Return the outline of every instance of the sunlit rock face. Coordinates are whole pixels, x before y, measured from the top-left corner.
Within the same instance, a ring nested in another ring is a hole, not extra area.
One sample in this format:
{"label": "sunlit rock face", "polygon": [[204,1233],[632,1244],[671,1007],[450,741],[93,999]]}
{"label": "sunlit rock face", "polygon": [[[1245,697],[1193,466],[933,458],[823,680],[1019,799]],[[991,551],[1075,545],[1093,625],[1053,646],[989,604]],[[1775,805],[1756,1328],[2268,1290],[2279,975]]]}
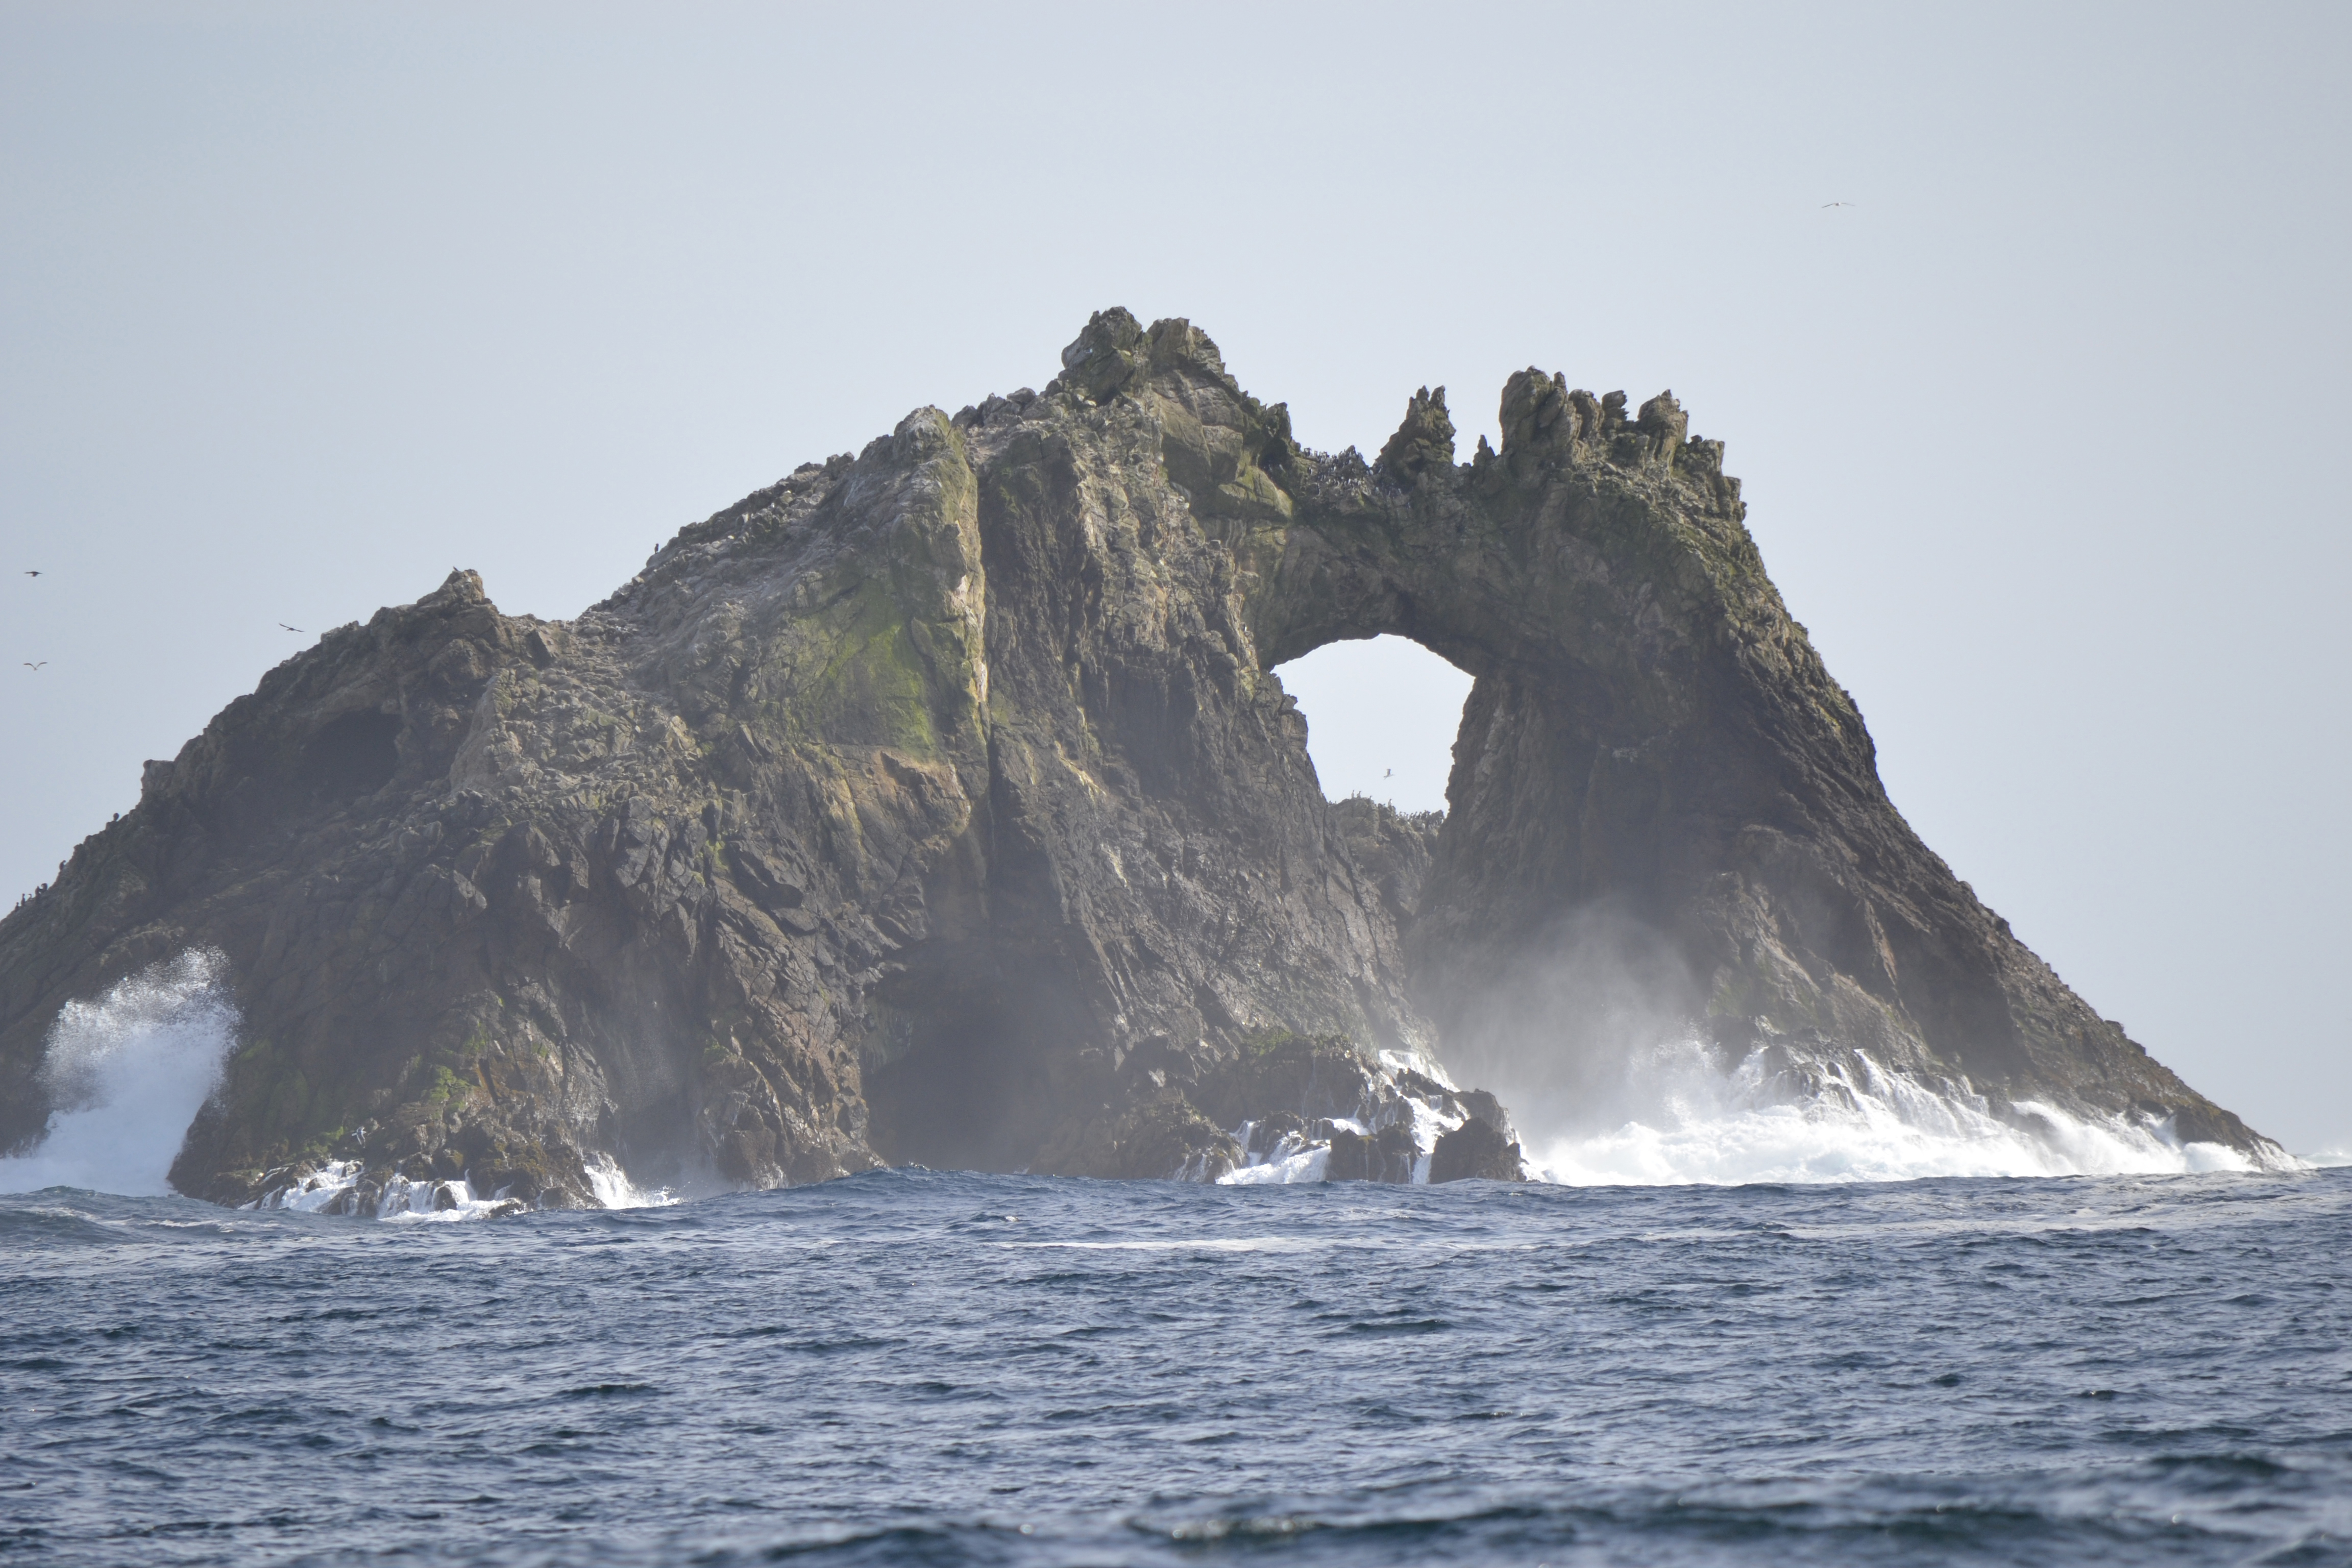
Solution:
{"label": "sunlit rock face", "polygon": [[[1239,1125],[1346,1132],[1343,1164],[1430,1173],[1433,1137],[1458,1133],[1441,1169],[1492,1176],[1517,1160],[1499,1105],[1454,1089],[1539,1047],[1573,1062],[1660,1032],[1964,1079],[1987,1105],[2161,1119],[2180,1136],[2258,1153],[2269,1148],[2075,998],[1908,829],[1880,788],[1867,731],[1766,578],[1717,443],[1693,438],[1674,398],[1595,397],[1530,370],[1503,390],[1503,448],[1458,464],[1443,392],[1418,394],[1377,461],[1300,450],[1285,411],[1244,394],[1198,329],[1098,313],[1047,384],[950,416],[922,408],[858,454],[808,466],[676,537],[612,597],[568,624],[501,615],[471,573],[288,660],[148,777],[139,807],[79,846],[56,884],[0,923],[0,1146],[23,1146],[47,1124],[44,1045],[60,1007],[184,950],[220,954],[243,1022],[237,1047],[173,1172],[183,1192],[247,1202],[331,1160],[532,1204],[590,1204],[616,1160],[644,1183],[777,1185],[897,1162],[1121,1176],[1219,1175],[1251,1159]],[[1443,826],[1327,805],[1273,667],[1330,641],[1391,633],[1416,639],[1474,675]],[[1251,1065],[1338,1037],[1361,1065],[1353,1109],[1288,1102],[1307,1090]]]}

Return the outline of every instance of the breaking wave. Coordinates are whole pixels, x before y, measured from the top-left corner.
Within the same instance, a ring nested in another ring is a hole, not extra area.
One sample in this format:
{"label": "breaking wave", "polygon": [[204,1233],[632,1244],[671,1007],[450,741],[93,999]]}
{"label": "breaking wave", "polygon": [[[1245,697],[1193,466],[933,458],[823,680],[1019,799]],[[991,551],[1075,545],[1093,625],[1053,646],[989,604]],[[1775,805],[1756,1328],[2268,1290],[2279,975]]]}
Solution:
{"label": "breaking wave", "polygon": [[[0,1194],[67,1187],[131,1197],[171,1195],[168,1174],[198,1113],[219,1088],[241,1021],[231,996],[227,959],[215,950],[192,949],[118,983],[95,1001],[68,1001],[49,1031],[39,1079],[54,1108],[44,1135],[23,1154],[0,1159]],[[415,1221],[464,1220],[523,1206],[476,1191],[464,1180],[410,1179],[398,1172],[363,1184],[367,1164],[355,1158],[299,1167],[253,1207]],[[610,1156],[592,1156],[585,1168],[591,1189],[607,1209],[662,1206],[677,1201],[669,1189],[640,1187]]]}
{"label": "breaking wave", "polygon": [[[1612,1079],[1588,1080],[1582,1103],[1530,1094],[1530,1133],[1519,1140],[1528,1177],[1570,1186],[1885,1182],[1934,1177],[2035,1177],[2290,1170],[2304,1164],[2274,1151],[2255,1154],[2180,1137],[2169,1121],[2087,1114],[2042,1100],[1994,1101],[1962,1079],[1892,1068],[1862,1052],[1772,1038],[1733,1060],[1688,1037],[1630,1055]],[[1242,1157],[1229,1168],[1208,1169],[1197,1154],[1174,1177],[1237,1185],[1312,1184],[1330,1179],[1333,1141],[1344,1132],[1398,1151],[1379,1171],[1351,1170],[1352,1178],[1427,1184],[1436,1141],[1468,1120],[1457,1089],[1431,1064],[1387,1058],[1370,1074],[1364,1100],[1349,1114],[1276,1116],[1231,1130]]]}
{"label": "breaking wave", "polygon": [[584,1167],[592,1190],[601,1204],[607,1209],[629,1209],[669,1206],[679,1201],[677,1194],[669,1187],[646,1188],[636,1184],[615,1160],[607,1155],[589,1159]]}
{"label": "breaking wave", "polygon": [[[2305,1163],[2181,1138],[2168,1121],[2087,1114],[2042,1101],[1994,1102],[1961,1079],[1929,1078],[1847,1049],[1811,1052],[1782,1038],[1759,1045],[1729,1066],[1706,1043],[1685,1038],[1632,1055],[1619,1081],[1591,1100],[1608,1112],[1562,1113],[1560,1100],[1530,1094],[1523,1148],[1529,1177],[1575,1186],[1878,1182],[1927,1178],[2178,1173],[2300,1168]],[[131,1196],[168,1195],[168,1173],[195,1117],[217,1088],[239,1024],[222,953],[193,949],[121,981],[95,1001],[67,1003],[48,1036],[40,1078],[54,1107],[45,1135],[24,1154],[0,1159],[0,1193],[64,1186]],[[1373,1076],[1379,1090],[1354,1114],[1285,1125],[1245,1123],[1232,1131],[1242,1156],[1234,1168],[1174,1173],[1236,1184],[1322,1182],[1336,1131],[1368,1139],[1391,1127],[1412,1135],[1411,1163],[1386,1179],[1426,1183],[1436,1140],[1466,1120],[1443,1071],[1423,1061],[1384,1060]],[[466,1182],[367,1175],[362,1161],[300,1167],[254,1206],[407,1220],[459,1220],[520,1209],[504,1194],[476,1193]],[[610,1156],[592,1156],[585,1172],[595,1198],[608,1210],[660,1206],[678,1201],[670,1189],[640,1187]]]}
{"label": "breaking wave", "polygon": [[1177,1180],[1208,1180],[1225,1185],[1311,1184],[1328,1180],[1334,1136],[1341,1132],[1370,1140],[1392,1128],[1410,1136],[1410,1150],[1395,1154],[1395,1165],[1374,1179],[1427,1185],[1437,1141],[1470,1119],[1454,1085],[1441,1065],[1421,1056],[1383,1051],[1370,1070],[1368,1089],[1350,1114],[1276,1117],[1244,1122],[1230,1132],[1242,1158],[1234,1167],[1215,1173],[1198,1156],[1173,1173]]}
{"label": "breaking wave", "polygon": [[0,1193],[66,1186],[131,1196],[168,1195],[168,1173],[194,1119],[217,1088],[239,1021],[229,993],[227,960],[216,951],[191,950],[118,983],[95,1002],[68,1002],[48,1036],[40,1079],[55,1107],[44,1137],[26,1154],[0,1160]]}
{"label": "breaking wave", "polygon": [[2016,1101],[1999,1108],[1963,1080],[1929,1080],[1853,1051],[1808,1058],[1781,1045],[1758,1046],[1726,1071],[1705,1044],[1682,1040],[1641,1054],[1629,1063],[1620,1108],[1632,1112],[1606,1127],[1551,1131],[1527,1140],[1528,1173],[1540,1180],[1570,1185],[1791,1183],[2251,1171],[2258,1161],[2222,1145],[2181,1140],[2168,1121],[2083,1116],[2044,1102]]}
{"label": "breaking wave", "polygon": [[383,1220],[457,1221],[490,1215],[503,1208],[518,1212],[521,1206],[478,1195],[466,1180],[410,1179],[396,1172],[373,1189],[362,1186],[367,1165],[361,1160],[337,1160],[318,1166],[245,1207],[345,1215],[358,1214]]}
{"label": "breaking wave", "polygon": [[[446,1223],[522,1213],[530,1206],[500,1191],[483,1194],[466,1178],[408,1177],[397,1168],[381,1180],[371,1179],[365,1161],[349,1158],[289,1171],[289,1179],[245,1207],[252,1209],[314,1213],[391,1221]],[[669,1206],[679,1200],[671,1189],[638,1186],[609,1154],[592,1154],[583,1166],[593,1194],[606,1210]]]}

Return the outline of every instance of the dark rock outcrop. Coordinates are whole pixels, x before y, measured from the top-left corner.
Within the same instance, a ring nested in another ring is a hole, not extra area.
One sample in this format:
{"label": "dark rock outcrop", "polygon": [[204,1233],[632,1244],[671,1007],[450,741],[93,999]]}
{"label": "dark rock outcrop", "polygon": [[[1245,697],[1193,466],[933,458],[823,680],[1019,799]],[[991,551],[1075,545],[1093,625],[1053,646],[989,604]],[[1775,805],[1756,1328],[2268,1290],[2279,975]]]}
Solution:
{"label": "dark rock outcrop", "polygon": [[1514,1181],[1524,1179],[1524,1163],[1520,1147],[1493,1123],[1474,1117],[1439,1137],[1433,1146],[1428,1175],[1429,1183],[1438,1184],[1467,1179]]}
{"label": "dark rock outcrop", "polygon": [[[1766,578],[1717,443],[1694,438],[1670,395],[1626,410],[1529,370],[1503,391],[1504,446],[1457,466],[1443,389],[1416,395],[1377,464],[1300,450],[1285,410],[1244,395],[1198,329],[1108,310],[1087,324],[1053,384],[948,415],[923,408],[861,452],[811,465],[675,537],[616,595],[568,624],[501,615],[470,573],[286,661],[146,779],[139,806],[81,845],[56,883],[0,923],[0,1148],[43,1127],[42,1042],[60,1005],[193,945],[226,955],[244,1019],[243,1046],[173,1172],[183,1191],[235,1201],[330,1156],[542,1205],[593,1202],[590,1164],[612,1153],[645,1173],[761,1184],[818,1180],[885,1160],[1126,1175],[1208,1174],[1244,1155],[1227,1130],[1250,1118],[1349,1115],[1318,1105],[1435,1058],[1484,1070],[1534,1007],[1563,931],[1597,910],[1655,940],[1660,1006],[1691,1023],[1850,1049],[1969,1080],[1996,1106],[2028,1098],[2095,1112],[2158,1117],[2241,1150],[2269,1147],[2082,1004],[1910,831],[1884,795],[1866,731]],[[1324,800],[1274,666],[1335,638],[1405,635],[1474,675],[1443,826]],[[1254,1057],[1251,1042],[1289,1034],[1348,1046]],[[1485,1134],[1468,1133],[1462,1168],[1497,1170]]]}
{"label": "dark rock outcrop", "polygon": [[1402,1184],[1412,1181],[1414,1168],[1423,1152],[1409,1128],[1393,1123],[1369,1133],[1359,1133],[1350,1129],[1334,1128],[1329,1132],[1325,1180],[1332,1182],[1360,1181]]}

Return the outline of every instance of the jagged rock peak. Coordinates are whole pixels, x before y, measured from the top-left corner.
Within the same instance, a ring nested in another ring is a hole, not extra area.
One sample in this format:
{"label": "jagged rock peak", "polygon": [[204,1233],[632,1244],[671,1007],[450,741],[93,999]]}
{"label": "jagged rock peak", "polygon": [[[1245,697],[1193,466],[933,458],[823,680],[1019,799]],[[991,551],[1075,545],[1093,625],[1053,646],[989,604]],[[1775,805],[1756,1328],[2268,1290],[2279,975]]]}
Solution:
{"label": "jagged rock peak", "polygon": [[1048,391],[1066,386],[1099,405],[1130,389],[1143,377],[1183,365],[1239,395],[1240,390],[1227,372],[1215,343],[1203,332],[1179,317],[1155,321],[1148,331],[1123,307],[1096,312],[1084,331],[1062,352],[1063,375]]}
{"label": "jagged rock peak", "polygon": [[1446,409],[1444,387],[1440,386],[1433,393],[1426,385],[1416,392],[1409,403],[1403,421],[1382,448],[1377,467],[1401,483],[1412,484],[1429,468],[1452,467],[1455,447],[1455,430]]}

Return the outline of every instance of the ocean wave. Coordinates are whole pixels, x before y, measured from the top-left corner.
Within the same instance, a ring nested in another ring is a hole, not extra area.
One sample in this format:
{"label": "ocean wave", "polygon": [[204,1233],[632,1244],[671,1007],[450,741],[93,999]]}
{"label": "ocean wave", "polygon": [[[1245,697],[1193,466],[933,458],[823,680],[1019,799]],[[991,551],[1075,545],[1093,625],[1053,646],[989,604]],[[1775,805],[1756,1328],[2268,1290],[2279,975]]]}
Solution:
{"label": "ocean wave", "polygon": [[[322,1214],[407,1223],[449,1223],[520,1214],[528,1206],[501,1191],[481,1194],[467,1178],[409,1177],[397,1168],[379,1182],[369,1182],[366,1162],[353,1159],[331,1161],[298,1172],[247,1207],[250,1209]],[[599,1151],[583,1163],[591,1189],[604,1209],[618,1210],[671,1206],[679,1200],[669,1187],[647,1188],[637,1184],[613,1156]]]}
{"label": "ocean wave", "polygon": [[600,1153],[590,1157],[584,1165],[592,1190],[604,1208],[614,1210],[672,1206],[679,1201],[677,1194],[669,1187],[644,1187],[635,1183],[612,1155]]}
{"label": "ocean wave", "polygon": [[[1413,1152],[1409,1169],[1398,1167],[1404,1173],[1382,1178],[1404,1184],[1428,1184],[1437,1142],[1470,1120],[1456,1086],[1440,1063],[1417,1055],[1382,1051],[1372,1068],[1370,1089],[1354,1115],[1274,1118],[1244,1121],[1230,1133],[1243,1155],[1241,1163],[1213,1178],[1219,1185],[1270,1185],[1313,1184],[1327,1181],[1334,1133],[1342,1131],[1365,1139],[1392,1126],[1410,1132]],[[1179,1180],[1200,1180],[1197,1161],[1174,1173]]]}
{"label": "ocean wave", "polygon": [[1796,1183],[1907,1180],[1929,1177],[2005,1177],[2247,1172],[2265,1167],[2239,1150],[2179,1138],[2168,1121],[2079,1114],[2045,1101],[2021,1100],[1998,1105],[1961,1079],[1934,1079],[1885,1066],[1859,1050],[1811,1055],[1782,1044],[1759,1045],[1726,1071],[1705,1044],[1685,1039],[1637,1055],[1628,1063],[1624,1091],[1614,1102],[1633,1113],[1602,1127],[1552,1131],[1528,1140],[1528,1165],[1538,1179],[1569,1185]]}

